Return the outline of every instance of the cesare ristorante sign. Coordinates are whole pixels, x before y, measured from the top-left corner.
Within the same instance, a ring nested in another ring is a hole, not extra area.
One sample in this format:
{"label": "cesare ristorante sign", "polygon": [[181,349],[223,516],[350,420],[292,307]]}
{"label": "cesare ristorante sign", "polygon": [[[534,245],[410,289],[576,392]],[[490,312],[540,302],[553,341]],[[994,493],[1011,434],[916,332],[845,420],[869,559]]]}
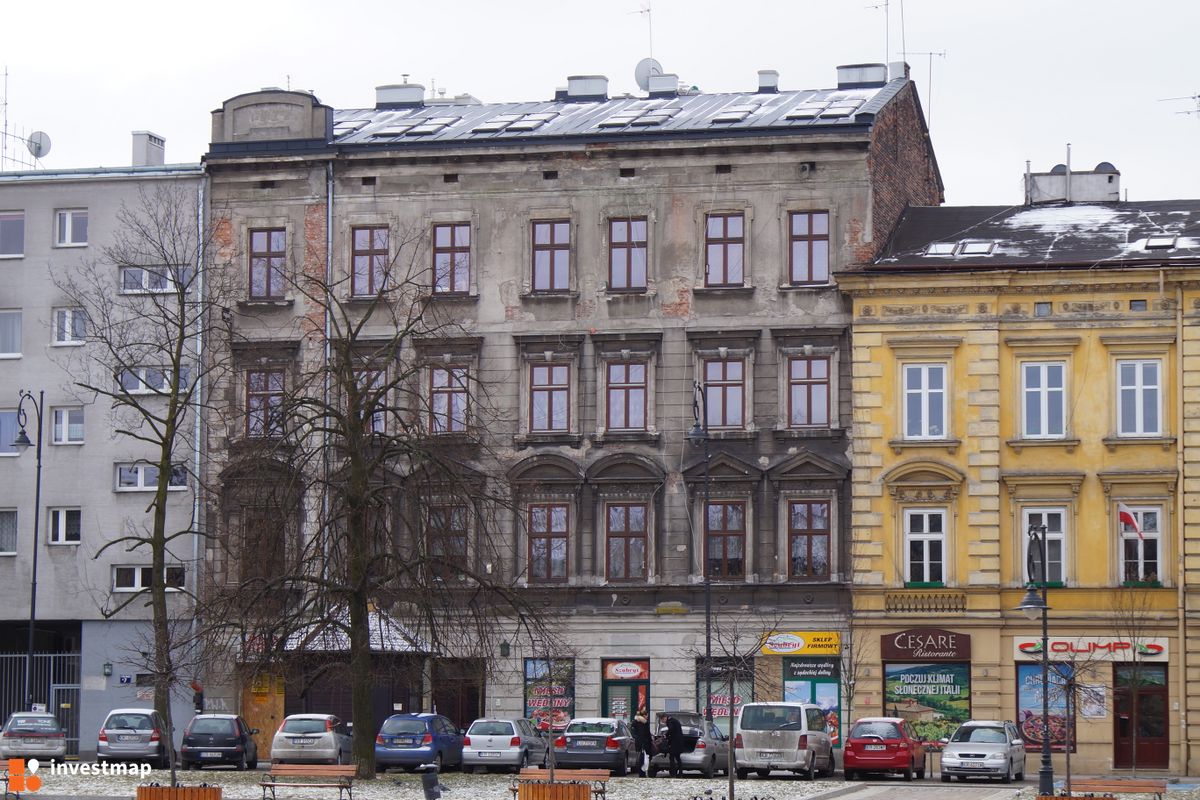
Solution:
{"label": "cesare ristorante sign", "polygon": [[937,628],[915,628],[888,634],[881,635],[881,655],[884,660],[962,661],[971,659],[971,638],[968,634]]}

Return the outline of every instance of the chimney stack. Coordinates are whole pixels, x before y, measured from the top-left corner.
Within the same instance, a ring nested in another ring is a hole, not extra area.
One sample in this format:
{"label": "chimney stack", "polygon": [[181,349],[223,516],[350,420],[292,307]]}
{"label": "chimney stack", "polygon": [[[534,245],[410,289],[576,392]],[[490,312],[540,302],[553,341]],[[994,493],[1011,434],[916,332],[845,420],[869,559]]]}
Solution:
{"label": "chimney stack", "polygon": [[574,101],[603,101],[608,99],[608,80],[606,76],[600,75],[578,75],[576,76],[568,76],[567,100]]}
{"label": "chimney stack", "polygon": [[661,74],[659,75],[650,75],[648,79],[648,93],[651,98],[670,97],[674,97],[678,95],[679,89],[679,79],[677,74]]}
{"label": "chimney stack", "polygon": [[424,103],[425,88],[422,84],[403,83],[399,84],[376,86],[376,110],[423,107]]}
{"label": "chimney stack", "polygon": [[778,93],[779,89],[779,73],[775,70],[758,70],[758,93],[762,94],[767,93]]}
{"label": "chimney stack", "polygon": [[132,166],[136,167],[147,166],[162,166],[165,162],[165,138],[148,131],[133,131],[132,136]]}

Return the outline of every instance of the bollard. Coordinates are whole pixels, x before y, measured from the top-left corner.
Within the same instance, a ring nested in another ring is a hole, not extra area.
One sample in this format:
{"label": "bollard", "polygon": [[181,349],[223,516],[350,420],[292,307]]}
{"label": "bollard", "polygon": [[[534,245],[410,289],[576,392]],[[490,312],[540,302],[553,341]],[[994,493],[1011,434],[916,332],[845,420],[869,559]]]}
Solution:
{"label": "bollard", "polygon": [[432,764],[428,765],[424,765],[424,771],[421,776],[422,787],[424,794],[424,800],[441,800],[443,791],[447,792],[451,790],[440,783],[440,778],[437,765]]}

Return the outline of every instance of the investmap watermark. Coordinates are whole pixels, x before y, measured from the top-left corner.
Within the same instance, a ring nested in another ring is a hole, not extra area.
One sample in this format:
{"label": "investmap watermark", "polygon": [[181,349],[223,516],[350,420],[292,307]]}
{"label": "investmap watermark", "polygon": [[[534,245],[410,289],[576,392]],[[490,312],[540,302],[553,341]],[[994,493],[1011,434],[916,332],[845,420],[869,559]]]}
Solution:
{"label": "investmap watermark", "polygon": [[16,793],[26,792],[31,793],[37,792],[44,784],[41,775],[56,776],[136,776],[144,780],[151,774],[151,766],[147,763],[84,763],[51,761],[44,766],[38,759],[7,759],[8,791]]}

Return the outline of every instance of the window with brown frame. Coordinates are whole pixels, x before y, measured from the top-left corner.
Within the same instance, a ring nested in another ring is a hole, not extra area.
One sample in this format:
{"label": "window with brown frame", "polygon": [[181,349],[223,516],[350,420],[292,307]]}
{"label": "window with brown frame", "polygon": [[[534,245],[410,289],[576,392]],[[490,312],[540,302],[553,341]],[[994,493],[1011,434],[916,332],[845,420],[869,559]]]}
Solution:
{"label": "window with brown frame", "polygon": [[531,365],[530,386],[530,427],[532,432],[567,432],[570,427],[570,366],[565,364]]}
{"label": "window with brown frame", "polygon": [[721,213],[706,215],[706,235],[705,239],[706,253],[705,287],[715,287],[742,286],[744,281],[743,259],[744,249],[744,213]]}
{"label": "window with brown frame", "polygon": [[727,360],[706,360],[704,366],[707,416],[709,428],[742,428],[745,424],[745,362],[739,358]]}
{"label": "window with brown frame", "polygon": [[569,525],[568,520],[569,506],[565,504],[552,504],[531,504],[528,508],[529,551],[528,555],[529,581],[534,582],[563,581],[567,576],[567,564]]}
{"label": "window with brown frame", "polygon": [[618,581],[644,579],[646,575],[647,533],[647,505],[637,503],[611,503],[606,505],[607,575],[609,580]]}
{"label": "window with brown frame", "polygon": [[361,408],[347,410],[353,416],[362,415],[365,433],[384,433],[386,429],[386,393],[384,389],[386,382],[386,372],[382,370],[372,370],[365,369],[354,371]]}
{"label": "window with brown frame", "polygon": [[434,292],[438,294],[468,294],[470,289],[471,249],[471,232],[470,225],[466,223],[453,223],[433,225],[433,248]]}
{"label": "window with brown frame", "polygon": [[467,423],[469,392],[469,368],[465,366],[431,367],[430,379],[431,395],[430,399],[431,419],[431,430],[435,433],[454,433],[466,431]]}
{"label": "window with brown frame", "polygon": [[281,299],[284,294],[286,254],[286,231],[282,228],[252,229],[250,233],[249,296],[253,299]]}
{"label": "window with brown frame", "polygon": [[726,578],[743,577],[745,572],[746,514],[745,502],[709,502],[707,506],[705,517],[706,559],[709,578]]}
{"label": "window with brown frame", "polygon": [[828,501],[788,501],[789,557],[789,577],[828,577],[830,573],[830,505]]}
{"label": "window with brown frame", "polygon": [[790,284],[796,285],[829,283],[829,212],[789,212],[790,265]]}
{"label": "window with brown frame", "polygon": [[618,362],[607,364],[607,429],[612,430],[646,430],[647,392],[647,366],[645,362]]}
{"label": "window with brown frame", "polygon": [[788,427],[807,427],[828,426],[830,421],[830,359],[823,357],[794,357],[788,359]]}
{"label": "window with brown frame", "polygon": [[446,579],[466,568],[468,543],[467,507],[462,505],[447,505],[429,507],[426,528],[426,540],[429,569],[432,576]]}
{"label": "window with brown frame", "polygon": [[352,259],[351,292],[353,296],[373,296],[384,289],[389,259],[389,228],[385,226],[365,226],[352,228]]}
{"label": "window with brown frame", "polygon": [[548,292],[567,291],[570,287],[569,265],[570,261],[570,223],[567,219],[553,221],[536,221],[532,223],[533,250],[532,281],[532,289],[536,292]]}
{"label": "window with brown frame", "polygon": [[284,400],[284,372],[281,368],[274,370],[249,370],[246,375],[246,436],[251,437],[272,437],[281,435],[283,431],[282,411]]}
{"label": "window with brown frame", "polygon": [[285,572],[286,536],[287,529],[286,518],[279,508],[270,506],[242,506],[241,510],[241,539],[238,551],[238,567],[242,584],[255,584],[259,590]]}
{"label": "window with brown frame", "polygon": [[610,218],[609,223],[609,291],[637,291],[645,289],[647,285],[647,218]]}

